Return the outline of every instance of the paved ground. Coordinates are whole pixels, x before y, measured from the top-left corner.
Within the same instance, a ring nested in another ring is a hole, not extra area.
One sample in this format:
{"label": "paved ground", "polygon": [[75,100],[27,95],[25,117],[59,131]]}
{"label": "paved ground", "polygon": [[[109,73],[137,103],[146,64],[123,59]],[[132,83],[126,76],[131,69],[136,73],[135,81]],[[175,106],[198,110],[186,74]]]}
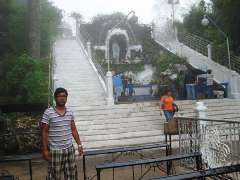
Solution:
{"label": "paved ground", "polygon": [[[10,174],[13,174],[21,180],[29,180],[28,163],[23,162],[21,163],[10,163],[0,164],[0,173],[4,170],[8,170]],[[44,180],[46,176],[47,172],[47,162],[42,160],[40,155],[38,155],[33,158],[32,166],[33,164],[33,180]],[[92,157],[87,159],[87,175],[92,177],[95,173],[95,164],[98,162],[102,162],[107,160],[111,160],[111,156],[100,156],[96,157]],[[115,171],[115,179],[118,180],[128,180],[132,179],[132,169],[133,168],[129,167],[127,168],[123,168],[116,170]],[[154,168],[152,168],[152,171],[145,177],[150,177],[161,176],[165,174],[165,173],[161,171],[157,168],[156,167],[154,172]],[[112,170],[103,171],[102,178],[102,180],[109,180],[113,179],[112,176]],[[78,164],[79,180],[83,180],[82,162],[82,158],[78,158]],[[163,155],[164,152],[158,152],[158,154],[156,154],[156,150],[155,152],[148,152],[143,154],[147,157],[149,157]],[[140,158],[135,155],[131,154],[127,154],[129,155],[125,155],[120,159],[122,160]],[[135,172],[135,178],[140,177],[141,173],[141,166],[137,166],[134,168]],[[142,168],[143,172],[147,170],[150,166],[143,166]],[[165,164],[160,165],[164,167],[165,167]],[[179,168],[176,168],[177,171],[179,171]]]}

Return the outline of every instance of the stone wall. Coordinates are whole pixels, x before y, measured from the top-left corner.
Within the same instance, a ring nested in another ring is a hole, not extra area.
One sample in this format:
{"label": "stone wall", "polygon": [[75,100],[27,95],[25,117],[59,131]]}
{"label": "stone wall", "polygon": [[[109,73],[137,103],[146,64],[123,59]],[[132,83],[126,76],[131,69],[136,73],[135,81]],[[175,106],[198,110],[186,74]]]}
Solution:
{"label": "stone wall", "polygon": [[27,153],[38,152],[40,149],[40,143],[41,145],[40,136],[40,131],[38,125],[40,115],[24,115],[20,114],[22,115],[16,115],[16,117],[5,117],[0,120],[1,126],[0,124],[1,129],[0,136],[0,153],[6,154]]}

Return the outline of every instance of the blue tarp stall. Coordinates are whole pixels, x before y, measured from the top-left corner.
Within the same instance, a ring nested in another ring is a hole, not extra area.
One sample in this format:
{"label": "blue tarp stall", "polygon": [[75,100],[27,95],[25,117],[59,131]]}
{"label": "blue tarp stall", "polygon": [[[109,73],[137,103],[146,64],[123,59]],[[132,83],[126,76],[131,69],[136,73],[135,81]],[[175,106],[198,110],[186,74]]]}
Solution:
{"label": "blue tarp stall", "polygon": [[116,101],[117,99],[117,97],[121,96],[121,94],[123,90],[122,78],[121,75],[116,75],[112,77],[114,90]]}
{"label": "blue tarp stall", "polygon": [[[133,87],[134,91],[133,96],[136,98],[147,98],[152,97],[152,84],[144,85],[137,84],[133,84]],[[123,91],[123,87],[122,76],[120,75],[115,75],[115,77],[114,75],[112,79],[113,81],[113,85],[114,89],[115,99],[117,102],[117,98],[121,96],[121,94]]]}
{"label": "blue tarp stall", "polygon": [[113,81],[113,86],[116,87],[122,87],[122,80],[121,75],[116,75],[112,77]]}
{"label": "blue tarp stall", "polygon": [[152,94],[151,93],[152,85],[151,84],[145,85],[140,85],[134,84],[133,87],[135,91],[135,96],[151,96]]}

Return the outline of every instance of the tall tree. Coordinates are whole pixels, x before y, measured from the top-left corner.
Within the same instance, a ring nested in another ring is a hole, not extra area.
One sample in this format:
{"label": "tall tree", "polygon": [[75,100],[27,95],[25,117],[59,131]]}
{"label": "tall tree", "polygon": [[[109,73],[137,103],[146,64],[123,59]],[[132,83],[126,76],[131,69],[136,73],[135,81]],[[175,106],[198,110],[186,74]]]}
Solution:
{"label": "tall tree", "polygon": [[223,0],[225,1],[217,0],[211,0],[213,5],[213,13],[214,17],[223,30],[227,33],[232,41],[232,47],[236,52],[240,53],[240,15],[239,17],[240,1],[238,0]]}
{"label": "tall tree", "polygon": [[40,0],[28,0],[29,14],[29,47],[30,53],[32,57],[39,58],[40,56]]}

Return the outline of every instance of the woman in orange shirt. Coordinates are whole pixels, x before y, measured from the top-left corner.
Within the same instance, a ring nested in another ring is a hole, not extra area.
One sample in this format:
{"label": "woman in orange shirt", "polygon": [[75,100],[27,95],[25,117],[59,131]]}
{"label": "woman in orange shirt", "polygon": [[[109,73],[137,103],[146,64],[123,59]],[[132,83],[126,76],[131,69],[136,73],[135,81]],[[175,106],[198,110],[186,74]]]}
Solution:
{"label": "woman in orange shirt", "polygon": [[[168,89],[165,93],[165,95],[163,95],[160,99],[160,109],[162,109],[164,113],[165,117],[167,121],[173,118],[175,111],[175,107],[176,105],[174,103],[174,98],[172,96],[172,92],[169,90]],[[160,110],[160,114],[162,117],[162,113]]]}

